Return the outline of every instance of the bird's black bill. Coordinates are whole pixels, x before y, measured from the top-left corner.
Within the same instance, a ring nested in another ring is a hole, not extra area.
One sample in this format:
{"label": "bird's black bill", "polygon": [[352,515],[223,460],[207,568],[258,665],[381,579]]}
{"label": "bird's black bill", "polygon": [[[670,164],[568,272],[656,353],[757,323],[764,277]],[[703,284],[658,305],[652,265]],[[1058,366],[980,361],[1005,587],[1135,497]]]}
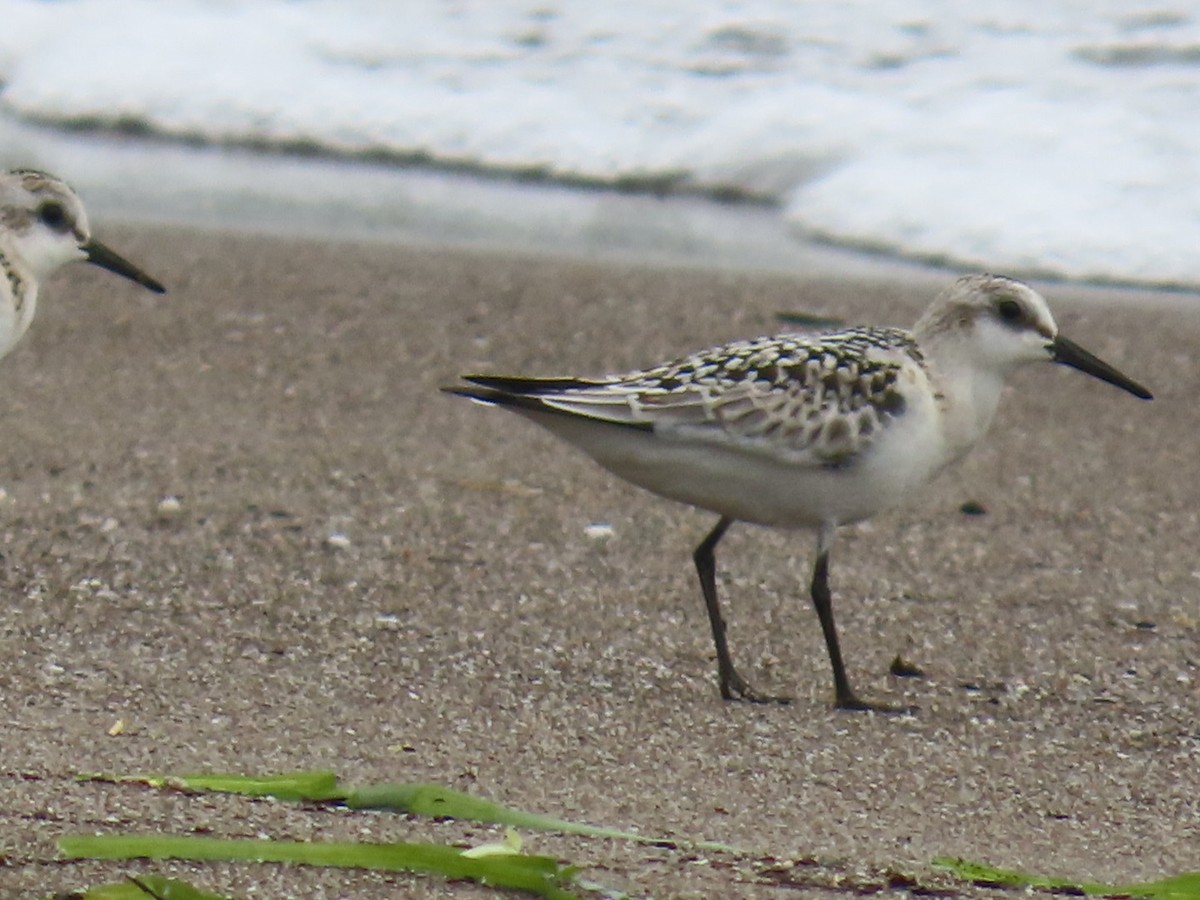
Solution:
{"label": "bird's black bill", "polygon": [[165,288],[159,282],[101,243],[95,240],[91,240],[82,247],[88,262],[127,278],[156,293],[165,293]]}
{"label": "bird's black bill", "polygon": [[1073,342],[1060,335],[1055,338],[1050,348],[1055,362],[1074,368],[1124,390],[1142,399],[1149,400],[1154,396],[1144,387],[1126,376],[1111,366]]}

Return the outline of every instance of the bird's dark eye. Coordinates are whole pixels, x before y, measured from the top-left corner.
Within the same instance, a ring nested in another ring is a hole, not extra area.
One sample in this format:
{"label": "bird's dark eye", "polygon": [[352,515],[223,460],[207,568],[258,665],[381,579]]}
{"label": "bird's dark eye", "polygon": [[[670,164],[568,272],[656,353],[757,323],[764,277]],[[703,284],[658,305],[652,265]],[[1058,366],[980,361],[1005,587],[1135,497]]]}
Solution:
{"label": "bird's dark eye", "polygon": [[66,226],[66,212],[64,207],[59,201],[46,201],[38,207],[37,213],[41,222],[52,229],[61,230]]}
{"label": "bird's dark eye", "polygon": [[999,315],[1002,320],[1009,323],[1014,323],[1019,321],[1022,317],[1022,309],[1019,303],[1012,299],[1003,299],[998,302],[996,309]]}

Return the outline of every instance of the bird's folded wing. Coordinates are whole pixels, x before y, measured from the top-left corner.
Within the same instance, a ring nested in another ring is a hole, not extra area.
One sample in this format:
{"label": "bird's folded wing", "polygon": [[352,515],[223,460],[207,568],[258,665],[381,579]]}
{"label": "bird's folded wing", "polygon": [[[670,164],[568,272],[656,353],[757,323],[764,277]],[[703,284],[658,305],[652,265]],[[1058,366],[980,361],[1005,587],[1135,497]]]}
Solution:
{"label": "bird's folded wing", "polygon": [[665,390],[621,384],[599,384],[539,395],[542,405],[560,412],[621,425],[646,428],[670,439],[737,446],[745,452],[777,457],[793,465],[846,466],[869,447],[882,428],[878,412],[868,403],[854,410],[796,384],[789,387],[754,382],[744,382],[715,389],[701,385]]}

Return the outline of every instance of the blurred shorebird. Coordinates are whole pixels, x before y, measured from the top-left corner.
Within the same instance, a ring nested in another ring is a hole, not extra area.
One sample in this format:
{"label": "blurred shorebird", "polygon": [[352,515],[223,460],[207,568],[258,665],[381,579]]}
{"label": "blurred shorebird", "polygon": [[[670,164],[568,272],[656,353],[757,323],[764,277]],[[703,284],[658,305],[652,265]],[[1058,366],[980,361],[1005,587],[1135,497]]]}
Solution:
{"label": "blurred shorebird", "polygon": [[996,410],[1007,374],[1027,364],[1049,361],[1077,369],[1144,399],[1152,399],[1148,390],[1061,335],[1044,298],[1020,281],[992,275],[968,275],[957,280],[934,300],[911,331],[882,327],[857,327],[820,334],[789,334],[731,343],[641,371],[598,378],[531,378],[496,375],[463,375],[468,384],[443,390],[520,413],[585,452],[609,471],[656,494],[716,513],[721,518],[693,553],[716,649],[721,696],[760,702],[787,700],[760,694],[734,669],[715,584],[715,547],[734,520],[781,528],[816,528],[818,539],[811,589],[833,672],[836,706],[845,709],[886,709],[862,701],[847,680],[832,612],[828,580],[829,554],[838,526],[858,522],[898,504],[949,465],[961,459],[985,433]]}
{"label": "blurred shorebird", "polygon": [[72,261],[84,260],[132,280],[156,293],[166,292],[160,283],[92,237],[84,206],[74,191],[57,177],[35,170],[19,169],[0,173],[0,357],[5,356],[26,332],[35,315],[40,283],[62,265]]}

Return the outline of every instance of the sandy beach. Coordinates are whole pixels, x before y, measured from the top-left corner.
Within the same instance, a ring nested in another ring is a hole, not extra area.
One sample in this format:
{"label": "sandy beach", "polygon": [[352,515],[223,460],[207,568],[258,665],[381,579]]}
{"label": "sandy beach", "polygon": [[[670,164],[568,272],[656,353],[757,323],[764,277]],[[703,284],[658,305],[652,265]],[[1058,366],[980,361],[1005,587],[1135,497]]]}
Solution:
{"label": "sandy beach", "polygon": [[[56,839],[70,833],[151,832],[332,840],[485,842],[498,828],[74,782],[76,773],[334,770],[348,783],[435,781],[536,812],[672,838],[717,840],[757,851],[753,859],[525,832],[527,849],[584,865],[587,878],[644,897],[739,897],[835,896],[888,883],[892,870],[927,875],[931,858],[949,854],[1049,874],[1125,883],[1200,868],[1200,464],[1197,460],[1200,317],[1190,298],[1041,285],[1066,334],[1155,390],[1150,404],[1051,365],[1015,377],[987,443],[908,507],[844,532],[831,559],[834,602],[851,677],[865,696],[920,707],[909,718],[833,712],[826,655],[806,591],[814,537],[737,526],[718,557],[734,659],[759,688],[796,697],[790,707],[723,704],[690,553],[713,519],[630,488],[527,422],[437,392],[464,370],[576,375],[633,368],[733,337],[775,332],[779,310],[907,326],[951,276],[762,276],[370,243],[341,245],[169,228],[97,228],[98,236],[169,285],[162,299],[85,265],[62,271],[44,289],[31,333],[0,366],[4,454],[0,470],[0,896],[45,896],[148,870],[185,875],[208,890],[259,897],[486,897],[488,889],[423,877],[258,865],[57,862]],[[926,672],[921,680],[888,675],[897,653]],[[955,895],[996,894],[951,881]],[[986,516],[959,512],[965,500],[981,503]]]}

